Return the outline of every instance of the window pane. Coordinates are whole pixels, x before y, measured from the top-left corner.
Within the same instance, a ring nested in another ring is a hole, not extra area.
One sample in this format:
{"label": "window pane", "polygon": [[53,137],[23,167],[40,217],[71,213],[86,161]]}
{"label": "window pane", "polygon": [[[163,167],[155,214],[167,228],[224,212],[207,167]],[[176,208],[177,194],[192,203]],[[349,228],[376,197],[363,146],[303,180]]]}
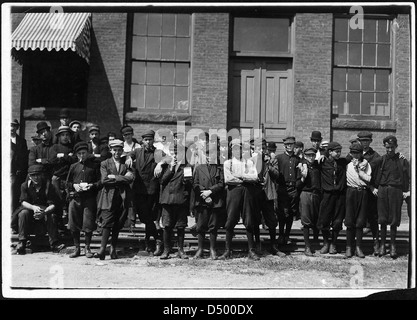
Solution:
{"label": "window pane", "polygon": [[148,17],[148,35],[159,36],[161,35],[162,15],[160,14],[149,14]]}
{"label": "window pane", "polygon": [[177,31],[176,35],[179,36],[190,36],[190,15],[186,14],[178,14],[177,17]]}
{"label": "window pane", "polygon": [[161,63],[161,84],[164,85],[174,85],[174,64],[172,63]]}
{"label": "window pane", "polygon": [[189,83],[188,75],[189,73],[189,69],[188,64],[176,64],[175,69],[175,84],[178,85],[188,85]]}
{"label": "window pane", "polygon": [[146,82],[148,84],[155,84],[159,85],[160,83],[160,64],[158,63],[147,63]]}
{"label": "window pane", "polygon": [[375,66],[376,60],[376,44],[364,44],[363,47],[363,56],[364,54],[363,60],[364,58],[363,65],[366,66]]}
{"label": "window pane", "polygon": [[174,93],[174,87],[172,86],[162,86],[161,89],[161,109],[174,109],[174,99],[173,101]]}
{"label": "window pane", "polygon": [[336,90],[346,90],[346,73],[347,69],[345,68],[334,68],[333,77],[333,89]]}
{"label": "window pane", "polygon": [[234,19],[234,29],[233,50],[239,52],[260,52],[264,51],[269,52],[289,52],[289,30],[290,22],[289,18],[252,18],[240,17]]}
{"label": "window pane", "polygon": [[168,37],[164,37],[163,39],[162,37],[162,59],[166,59],[173,60],[175,59],[175,38]]}
{"label": "window pane", "polygon": [[144,107],[144,86],[142,85],[132,85],[131,88],[131,108],[133,109],[137,108],[139,109],[143,109]]}
{"label": "window pane", "polygon": [[132,58],[135,59],[145,59],[146,42],[146,38],[144,37],[133,36],[132,45]]}
{"label": "window pane", "polygon": [[386,116],[390,116],[390,110],[388,101],[389,97],[389,94],[387,93],[376,93],[376,101],[377,115]]}
{"label": "window pane", "polygon": [[135,13],[134,16],[133,35],[146,35],[147,33],[147,14],[143,13]]}
{"label": "window pane", "polygon": [[350,69],[348,70],[348,74],[347,89],[350,90],[360,90],[360,70],[358,69]]}
{"label": "window pane", "polygon": [[378,42],[390,42],[390,21],[388,20],[378,20]]}
{"label": "window pane", "polygon": [[389,71],[387,70],[376,70],[376,90],[379,91],[388,91],[389,89]]}
{"label": "window pane", "polygon": [[132,64],[132,84],[145,84],[145,62],[141,62],[133,61]]}
{"label": "window pane", "polygon": [[352,65],[361,65],[361,44],[349,44],[349,64]]}
{"label": "window pane", "polygon": [[367,69],[363,69],[362,72],[362,90],[370,91],[374,91],[374,70]]}
{"label": "window pane", "polygon": [[332,107],[333,105],[332,111],[333,109],[333,114],[343,114],[343,108],[345,100],[346,94],[345,92],[333,92],[333,100]]}
{"label": "window pane", "polygon": [[159,109],[159,93],[160,87],[158,86],[146,86],[146,103],[145,105],[147,109]]}
{"label": "window pane", "polygon": [[343,43],[335,43],[334,48],[335,52],[334,53],[334,63],[337,65],[347,65],[347,44]]}
{"label": "window pane", "polygon": [[380,45],[379,43],[377,51],[377,66],[390,66],[390,45]]}
{"label": "window pane", "polygon": [[179,110],[184,110],[182,111],[188,110],[188,87],[176,87],[175,90],[175,108]]}
{"label": "window pane", "polygon": [[160,49],[161,43],[161,38],[157,37],[148,37],[147,42],[148,40],[147,57],[145,58],[150,59],[160,59],[161,57],[161,47]]}
{"label": "window pane", "polygon": [[362,41],[362,29],[356,28],[358,29],[355,29],[349,28],[349,41]]}
{"label": "window pane", "polygon": [[348,37],[348,30],[349,20],[347,19],[336,18],[335,21],[335,41],[347,41]]}
{"label": "window pane", "polygon": [[179,60],[190,60],[190,38],[176,38],[176,59]]}
{"label": "window pane", "polygon": [[175,36],[175,14],[163,14],[162,19],[162,35],[165,36],[169,35],[170,36]]}
{"label": "window pane", "polygon": [[371,114],[371,107],[374,111],[374,93],[362,93],[362,99],[361,114],[365,114],[367,115]]}
{"label": "window pane", "polygon": [[372,19],[365,19],[364,22],[364,42],[376,42],[376,20]]}
{"label": "window pane", "polygon": [[347,105],[345,109],[345,112],[348,114],[359,114],[360,112],[360,93],[358,92],[348,92],[347,95]]}

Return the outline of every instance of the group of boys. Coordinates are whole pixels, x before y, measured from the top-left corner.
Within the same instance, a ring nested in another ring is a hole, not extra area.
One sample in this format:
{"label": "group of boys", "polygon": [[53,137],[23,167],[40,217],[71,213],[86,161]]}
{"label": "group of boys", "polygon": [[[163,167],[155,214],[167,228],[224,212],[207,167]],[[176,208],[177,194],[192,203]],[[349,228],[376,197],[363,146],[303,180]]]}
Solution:
{"label": "group of boys", "polygon": [[[287,245],[294,220],[300,217],[305,241],[305,255],[312,256],[308,229],[313,229],[316,238],[320,230],[324,238],[320,253],[336,254],[336,241],[344,223],[346,227],[346,256],[364,257],[361,245],[364,227],[369,223],[374,239],[374,255],[386,255],[386,227],[390,224],[390,257],[397,257],[395,244],[396,230],[400,223],[402,202],[409,194],[409,163],[396,153],[397,141],[393,135],[382,140],[388,154],[381,157],[369,146],[373,135],[368,132],[360,132],[347,157],[340,157],[342,147],[339,143],[322,141],[321,133],[315,130],[311,136],[312,147],[303,150],[304,145],[291,136],[284,139],[285,152],[277,155],[275,143],[268,143],[263,139],[252,139],[249,144],[242,144],[241,139],[233,139],[229,142],[212,139],[205,133],[191,145],[186,146],[183,134],[174,132],[172,144],[155,143],[155,131],[149,130],[144,133],[140,144],[133,137],[133,127],[126,125],[121,128],[122,139],[108,136],[107,141],[100,140],[100,126],[93,125],[88,128],[89,140],[84,142],[80,137],[81,122],[77,121],[68,122],[68,116],[55,131],[45,121],[37,123],[37,133],[41,142],[30,149],[27,157],[16,158],[19,149],[24,154],[25,146],[17,146],[20,139],[16,133],[17,121],[12,122],[12,192],[13,204],[12,227],[19,235],[19,243],[15,250],[17,254],[25,254],[29,235],[34,226],[46,225],[52,250],[61,250],[63,246],[59,239],[58,226],[63,217],[68,213],[68,226],[73,238],[75,249],[70,258],[81,256],[80,233],[85,233],[85,257],[105,259],[107,245],[110,239],[110,259],[117,259],[118,234],[126,221],[134,227],[137,216],[145,226],[145,251],[166,260],[172,252],[173,231],[177,232],[178,258],[188,259],[184,249],[185,230],[190,212],[195,215],[198,246],[194,258],[204,258],[204,239],[209,232],[211,259],[232,259],[232,241],[236,225],[241,221],[245,228],[248,244],[248,258],[260,260],[260,225],[264,224],[270,236],[270,251],[273,255],[286,256],[278,247]],[[226,230],[225,252],[218,257],[216,248],[217,234],[220,227]],[[101,244],[98,252],[93,253],[90,247],[92,236],[98,225],[101,231]],[[27,159],[27,173],[16,164]],[[17,202],[16,184],[20,184],[20,198]],[[151,244],[150,237],[155,239],[155,248]]]}

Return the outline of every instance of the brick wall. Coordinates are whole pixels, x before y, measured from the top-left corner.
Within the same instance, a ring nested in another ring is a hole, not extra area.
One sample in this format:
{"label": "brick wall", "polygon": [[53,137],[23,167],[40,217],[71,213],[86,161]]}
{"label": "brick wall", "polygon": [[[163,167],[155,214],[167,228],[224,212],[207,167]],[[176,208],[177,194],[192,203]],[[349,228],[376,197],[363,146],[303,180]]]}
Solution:
{"label": "brick wall", "polygon": [[321,132],[325,140],[330,138],[331,87],[332,36],[332,14],[302,13],[297,13],[295,20],[295,51],[293,68],[294,72],[294,96],[293,133],[297,140],[303,141],[307,147],[310,145],[310,136],[312,131],[317,130]]}
{"label": "brick wall", "polygon": [[215,128],[226,128],[227,122],[227,100],[228,78],[229,13],[198,13],[194,15],[194,40],[192,70],[192,126],[206,129],[210,127]]}
{"label": "brick wall", "polygon": [[127,13],[93,13],[92,18],[93,28],[90,61],[90,69],[88,86],[87,115],[87,121],[97,123],[102,129],[101,135],[104,136],[110,131],[114,131],[118,133],[123,121],[124,86],[125,76],[126,37],[127,21]]}

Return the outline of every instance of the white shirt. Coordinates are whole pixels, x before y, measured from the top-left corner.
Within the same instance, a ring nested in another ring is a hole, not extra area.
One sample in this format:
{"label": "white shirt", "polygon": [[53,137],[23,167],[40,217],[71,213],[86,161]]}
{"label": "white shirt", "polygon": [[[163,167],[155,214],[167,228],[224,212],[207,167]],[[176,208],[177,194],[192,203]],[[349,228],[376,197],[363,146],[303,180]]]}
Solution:
{"label": "white shirt", "polygon": [[258,179],[258,174],[255,163],[251,159],[243,160],[242,161],[235,158],[230,159],[232,160],[226,160],[224,163],[224,175],[226,184],[237,185],[241,184],[245,181],[252,182],[256,182]]}
{"label": "white shirt", "polygon": [[347,186],[356,188],[359,187],[366,187],[371,179],[371,171],[372,173],[371,167],[367,161],[365,160],[364,160],[360,163],[359,168],[359,172],[355,169],[353,161],[352,161],[348,164],[346,174],[347,182]]}

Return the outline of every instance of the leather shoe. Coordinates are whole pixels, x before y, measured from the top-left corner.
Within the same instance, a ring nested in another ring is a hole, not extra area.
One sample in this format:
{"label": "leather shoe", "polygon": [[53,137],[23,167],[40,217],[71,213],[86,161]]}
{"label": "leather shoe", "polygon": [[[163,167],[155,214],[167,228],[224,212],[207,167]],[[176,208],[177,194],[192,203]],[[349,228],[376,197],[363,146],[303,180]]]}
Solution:
{"label": "leather shoe", "polygon": [[365,258],[365,256],[363,252],[359,246],[356,246],[355,253],[356,256],[360,258]]}
{"label": "leather shoe", "polygon": [[112,250],[110,250],[110,258],[113,259],[118,259],[118,255],[117,254],[116,249]]}
{"label": "leather shoe", "polygon": [[227,250],[217,259],[221,260],[225,260],[232,259],[232,251],[228,250]]}
{"label": "leather shoe", "polygon": [[202,249],[198,249],[193,257],[195,259],[202,259],[203,257],[203,251]]}
{"label": "leather shoe", "polygon": [[93,257],[95,258],[99,258],[101,260],[105,260],[105,254],[104,252],[102,253],[95,252]]}
{"label": "leather shoe", "polygon": [[248,253],[248,258],[252,260],[260,260],[260,258],[254,249],[250,249]]}
{"label": "leather shoe", "polygon": [[374,256],[378,256],[379,254],[379,242],[378,240],[374,240],[374,244],[373,249],[374,250],[373,254]]}
{"label": "leather shoe", "polygon": [[396,248],[394,244],[391,244],[390,249],[390,255],[392,259],[396,259],[398,257]]}
{"label": "leather shoe", "polygon": [[276,245],[272,245],[271,248],[271,254],[273,255],[277,255],[279,257],[284,257],[287,255],[284,252],[280,251]]}
{"label": "leather shoe", "polygon": [[347,258],[351,258],[353,256],[352,249],[351,247],[346,247],[346,251],[345,255]]}
{"label": "leather shoe", "polygon": [[325,254],[329,253],[329,243],[325,243],[321,249],[320,250],[320,254]]}
{"label": "leather shoe", "polygon": [[211,249],[210,250],[210,258],[213,260],[217,260],[218,258],[216,251],[217,250]]}
{"label": "leather shoe", "polygon": [[80,247],[76,247],[75,251],[69,255],[69,258],[75,258],[81,255]]}
{"label": "leather shoe", "polygon": [[310,247],[306,247],[304,253],[306,256],[314,256],[314,254],[312,252]]}
{"label": "leather shoe", "polygon": [[329,253],[330,254],[337,254],[337,252],[336,245],[334,244],[330,244]]}
{"label": "leather shoe", "polygon": [[385,245],[381,245],[379,249],[379,257],[381,257],[385,255],[386,255],[386,250]]}
{"label": "leather shoe", "polygon": [[86,249],[85,252],[86,259],[87,258],[92,258],[94,256],[90,249]]}
{"label": "leather shoe", "polygon": [[164,249],[164,251],[160,257],[160,259],[165,260],[170,258],[169,255],[169,249]]}
{"label": "leather shoe", "polygon": [[156,249],[153,254],[154,256],[158,256],[162,255],[163,251],[163,245],[161,240],[157,240],[156,243]]}
{"label": "leather shoe", "polygon": [[188,257],[184,251],[182,250],[178,250],[177,257],[181,259],[188,259]]}

